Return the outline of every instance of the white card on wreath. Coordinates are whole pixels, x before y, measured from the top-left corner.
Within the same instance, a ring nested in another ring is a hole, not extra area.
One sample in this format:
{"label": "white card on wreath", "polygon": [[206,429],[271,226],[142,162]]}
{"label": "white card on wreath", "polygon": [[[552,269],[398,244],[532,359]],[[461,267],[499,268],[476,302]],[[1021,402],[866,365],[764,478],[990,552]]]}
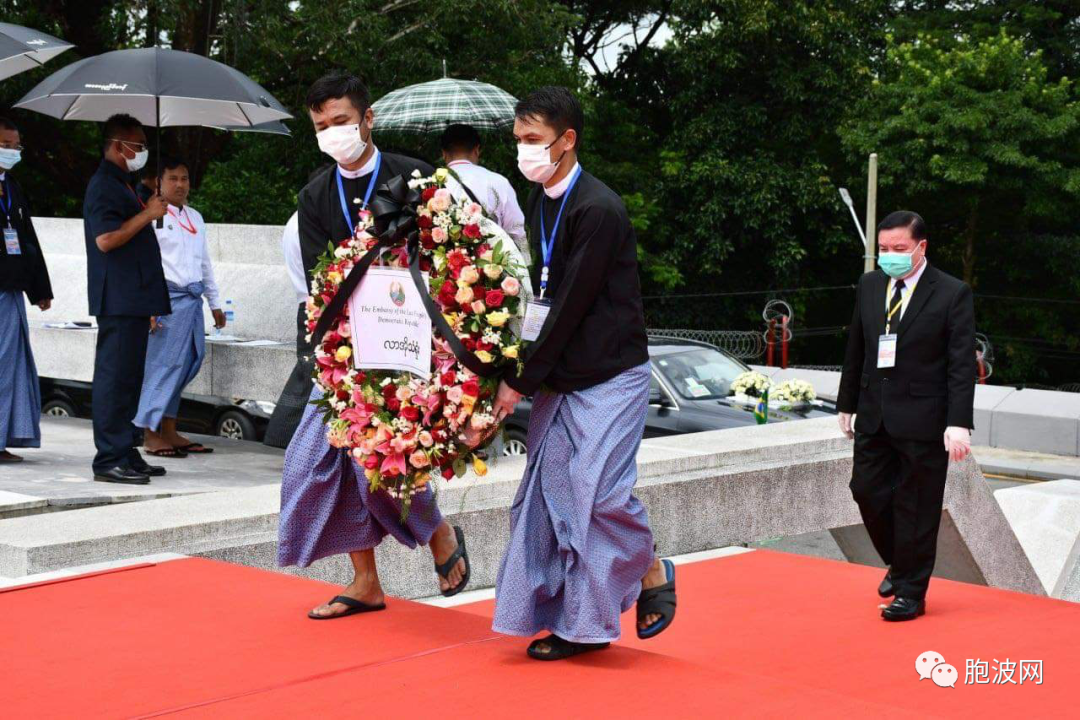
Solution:
{"label": "white card on wreath", "polygon": [[[389,370],[410,372],[426,380],[430,379],[431,368],[432,324],[422,300],[409,272],[403,269],[370,267],[348,302],[354,366],[362,370]],[[423,276],[425,288],[429,281],[426,272]]]}

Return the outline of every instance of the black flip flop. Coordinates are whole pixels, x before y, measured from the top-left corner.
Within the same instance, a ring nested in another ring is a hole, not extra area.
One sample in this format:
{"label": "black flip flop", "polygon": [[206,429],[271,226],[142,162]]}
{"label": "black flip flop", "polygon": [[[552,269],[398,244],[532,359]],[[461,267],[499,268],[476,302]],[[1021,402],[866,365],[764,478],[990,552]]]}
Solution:
{"label": "black flip flop", "polygon": [[436,573],[444,580],[449,581],[448,577],[453,568],[460,559],[464,559],[465,565],[465,571],[462,579],[456,587],[441,592],[443,597],[451,597],[462,591],[470,580],[471,568],[468,553],[466,549],[464,533],[460,527],[454,525],[453,529],[455,533],[458,546],[445,563],[435,565]]}
{"label": "black flip flop", "polygon": [[[550,661],[561,660],[585,653],[604,649],[610,646],[610,642],[598,643],[583,643],[568,641],[553,634],[545,638],[539,639],[530,644],[527,653],[530,658],[543,661]],[[537,647],[541,644],[547,644],[551,649],[547,652],[541,652]]]}
{"label": "black flip flop", "polygon": [[155,450],[146,449],[145,452],[149,455],[157,457],[170,458],[183,458],[187,457],[187,452],[185,452],[180,448],[171,447]]}
{"label": "black flip flop", "polygon": [[372,612],[384,610],[386,607],[385,603],[380,603],[376,605],[372,605],[344,596],[336,596],[326,604],[330,605],[337,603],[347,606],[347,610],[337,614],[324,616],[314,614],[314,612],[309,612],[308,617],[314,620],[327,620],[341,618],[360,613]]}
{"label": "black flip flop", "polygon": [[674,565],[668,558],[661,561],[665,569],[668,582],[656,587],[642,590],[637,601],[637,618],[639,623],[649,615],[657,614],[662,617],[652,624],[643,629],[639,627],[636,634],[641,639],[649,639],[655,637],[669,627],[675,616],[677,601],[675,589],[675,570]]}
{"label": "black flip flop", "polygon": [[176,447],[175,449],[179,451],[191,454],[207,454],[215,452],[213,448],[206,447],[199,443],[191,443]]}

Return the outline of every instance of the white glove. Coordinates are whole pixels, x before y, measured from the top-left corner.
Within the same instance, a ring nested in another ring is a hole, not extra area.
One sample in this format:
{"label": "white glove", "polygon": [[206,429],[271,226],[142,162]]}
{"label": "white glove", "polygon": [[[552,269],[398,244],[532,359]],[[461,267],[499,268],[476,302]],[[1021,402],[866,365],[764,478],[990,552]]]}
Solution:
{"label": "white glove", "polygon": [[951,426],[946,428],[944,435],[944,445],[945,449],[949,454],[950,459],[954,462],[958,462],[964,459],[971,451],[971,447],[970,430],[962,427]]}
{"label": "white glove", "polygon": [[852,413],[839,412],[838,415],[838,421],[840,429],[845,436],[850,439],[854,439],[854,435],[852,427]]}

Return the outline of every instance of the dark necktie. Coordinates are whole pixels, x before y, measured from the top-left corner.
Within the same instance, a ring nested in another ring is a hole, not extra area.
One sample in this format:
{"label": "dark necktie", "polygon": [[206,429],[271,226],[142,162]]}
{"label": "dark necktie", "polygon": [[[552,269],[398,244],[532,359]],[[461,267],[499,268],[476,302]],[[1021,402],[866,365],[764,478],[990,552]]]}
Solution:
{"label": "dark necktie", "polygon": [[887,335],[890,331],[890,327],[894,325],[898,325],[900,321],[901,310],[903,298],[903,291],[905,284],[903,279],[898,279],[895,284],[894,288],[894,292],[889,304],[889,308],[887,313],[886,330]]}

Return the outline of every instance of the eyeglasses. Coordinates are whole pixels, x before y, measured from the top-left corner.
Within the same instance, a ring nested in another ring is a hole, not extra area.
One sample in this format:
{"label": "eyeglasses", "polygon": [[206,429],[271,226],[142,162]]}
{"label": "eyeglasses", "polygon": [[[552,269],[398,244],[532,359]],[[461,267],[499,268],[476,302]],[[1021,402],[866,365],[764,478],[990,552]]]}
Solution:
{"label": "eyeglasses", "polygon": [[134,147],[136,152],[141,152],[149,147],[144,143],[136,142],[132,141],[128,141],[118,138],[111,138],[108,140],[119,142],[125,145]]}

